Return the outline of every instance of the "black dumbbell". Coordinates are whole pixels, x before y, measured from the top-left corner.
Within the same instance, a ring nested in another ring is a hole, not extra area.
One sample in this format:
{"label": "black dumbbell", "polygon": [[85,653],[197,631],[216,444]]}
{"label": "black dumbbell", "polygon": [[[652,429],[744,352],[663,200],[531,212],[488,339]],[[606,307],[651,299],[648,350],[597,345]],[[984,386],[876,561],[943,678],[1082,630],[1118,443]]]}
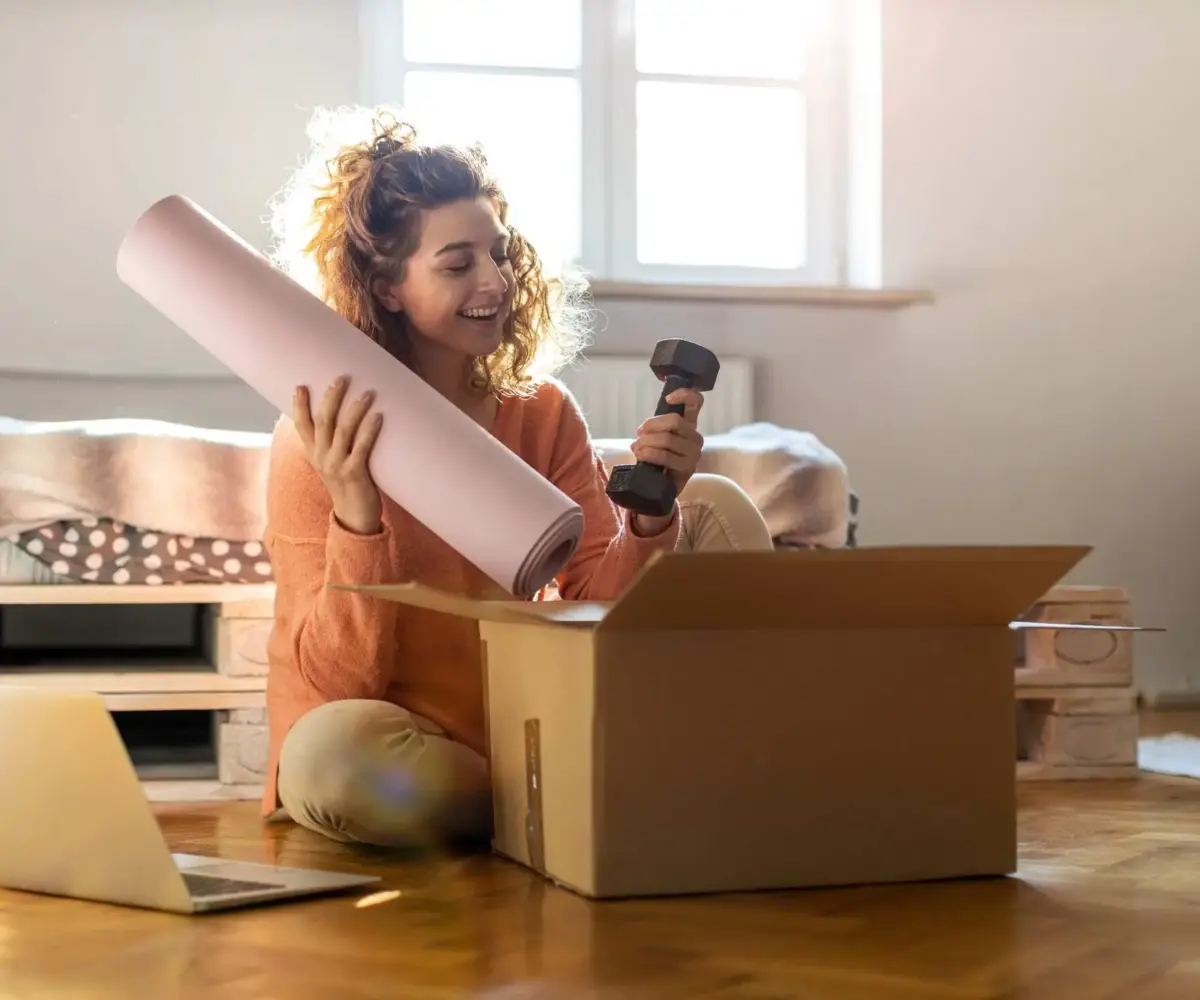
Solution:
{"label": "black dumbbell", "polygon": [[[692,388],[702,391],[712,390],[721,366],[715,354],[701,346],[681,339],[661,340],[656,346],[650,362],[651,371],[664,383],[655,412],[656,416],[671,413],[683,413],[684,407],[680,404],[668,404],[665,399],[679,388]],[[646,516],[664,516],[670,512],[677,498],[676,486],[669,472],[660,466],[644,462],[613,467],[606,493],[616,505]]]}

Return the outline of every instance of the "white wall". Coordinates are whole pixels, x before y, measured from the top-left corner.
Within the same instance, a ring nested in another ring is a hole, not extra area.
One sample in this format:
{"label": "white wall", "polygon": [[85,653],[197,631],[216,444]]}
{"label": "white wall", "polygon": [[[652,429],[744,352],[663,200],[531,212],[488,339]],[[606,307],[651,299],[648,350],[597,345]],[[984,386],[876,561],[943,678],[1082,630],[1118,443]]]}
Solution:
{"label": "white wall", "polygon": [[871,538],[1003,541],[1082,541],[1097,547],[1074,579],[1131,586],[1140,620],[1172,630],[1136,641],[1139,677],[1149,695],[1200,688],[1200,550],[1197,533],[1199,395],[1200,223],[1200,140],[1194,126],[1200,80],[1200,5],[1189,0],[886,0],[885,268],[891,281],[933,285],[942,296],[937,306],[872,330],[873,344],[845,359],[839,386],[856,400],[878,400],[882,417],[873,429],[824,403],[815,416],[848,452],[869,498]]}
{"label": "white wall", "polygon": [[304,148],[303,127],[313,106],[357,99],[357,24],[347,0],[0,0],[0,190],[6,239],[0,242],[0,272],[5,278],[0,311],[0,370],[70,371],[88,374],[216,374],[225,371],[115,279],[115,253],[125,229],[158,198],[174,192],[188,194],[252,242],[262,242],[264,207]]}
{"label": "white wall", "polygon": [[[763,418],[813,430],[845,456],[864,499],[863,542],[1086,542],[1097,548],[1073,579],[1132,587],[1140,618],[1171,632],[1138,639],[1138,676],[1149,695],[1200,690],[1200,559],[1196,534],[1200,409],[1194,329],[1200,316],[1200,200],[1193,194],[1200,164],[1193,114],[1200,86],[1200,3],[1184,0],[885,0],[885,276],[888,283],[934,287],[937,305],[893,313],[759,306],[605,303],[604,349],[645,351],[659,336],[688,335],[722,351],[760,357]],[[0,160],[5,219],[21,239],[0,246],[9,292],[0,301],[0,368],[70,363],[60,350],[25,353],[12,340],[21,330],[44,333],[48,344],[103,343],[113,366],[131,360],[100,337],[117,334],[163,372],[200,371],[203,363],[182,339],[125,301],[109,270],[109,252],[129,214],[166,188],[189,188],[250,236],[264,201],[299,151],[304,107],[351,97],[357,73],[350,4],[296,2],[193,4],[175,19],[174,54],[155,57],[162,68],[187,67],[161,87],[144,87],[109,47],[128,30],[147,37],[168,27],[149,0],[49,3],[68,36],[65,43],[41,15],[10,1],[0,9],[0,86],[28,97],[0,105],[0,130],[39,151],[35,197],[15,183],[30,171],[18,157]],[[97,415],[113,410],[223,426],[269,427],[270,414],[235,384],[88,383],[0,379],[0,410],[31,418]],[[174,88],[190,111],[186,128],[169,113],[175,103],[161,88]],[[252,147],[239,162],[225,153],[234,136]],[[222,55],[228,36],[240,56]]]}

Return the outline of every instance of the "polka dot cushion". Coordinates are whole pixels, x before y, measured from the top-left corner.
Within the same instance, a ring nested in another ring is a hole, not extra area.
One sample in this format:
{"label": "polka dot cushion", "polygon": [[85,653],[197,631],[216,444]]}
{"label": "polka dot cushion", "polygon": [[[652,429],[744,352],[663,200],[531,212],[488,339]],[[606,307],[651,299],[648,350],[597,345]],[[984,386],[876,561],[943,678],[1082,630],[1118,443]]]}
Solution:
{"label": "polka dot cushion", "polygon": [[49,567],[54,574],[76,581],[115,585],[133,584],[158,585],[205,583],[263,583],[272,580],[271,567],[261,542],[232,542],[220,539],[197,538],[146,531],[107,519],[67,520],[7,537],[9,541]]}

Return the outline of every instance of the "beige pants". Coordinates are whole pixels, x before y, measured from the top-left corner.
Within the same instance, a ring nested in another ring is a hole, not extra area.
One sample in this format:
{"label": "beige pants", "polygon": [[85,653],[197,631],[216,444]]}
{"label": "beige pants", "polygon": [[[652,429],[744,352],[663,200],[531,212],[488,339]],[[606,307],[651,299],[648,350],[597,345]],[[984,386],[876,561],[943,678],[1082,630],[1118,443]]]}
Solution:
{"label": "beige pants", "polygon": [[[367,700],[344,700],[323,705],[300,718],[283,742],[277,787],[284,810],[274,818],[290,817],[300,824],[337,841],[385,846],[406,846],[421,842],[476,841],[490,837],[492,814],[487,761],[468,748],[446,738],[434,725],[389,702]],[[682,529],[677,551],[767,550],[773,547],[767,526],[748,495],[728,478],[696,473],[680,496]]]}

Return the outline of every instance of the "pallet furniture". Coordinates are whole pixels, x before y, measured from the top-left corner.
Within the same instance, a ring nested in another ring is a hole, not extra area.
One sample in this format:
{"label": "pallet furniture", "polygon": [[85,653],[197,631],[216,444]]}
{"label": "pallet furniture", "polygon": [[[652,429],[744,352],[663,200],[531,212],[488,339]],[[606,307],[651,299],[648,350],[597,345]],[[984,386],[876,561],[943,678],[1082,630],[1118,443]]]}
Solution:
{"label": "pallet furniture", "polygon": [[[1022,780],[1098,780],[1137,777],[1138,717],[1133,665],[1131,632],[1030,630],[1018,630],[1016,681],[1018,742],[1018,777]],[[1129,594],[1123,588],[1068,586],[1052,589],[1025,617],[1026,621],[1123,625],[1133,625]]]}
{"label": "pallet furniture", "polygon": [[[266,649],[272,621],[273,585],[196,585],[176,586],[26,585],[0,586],[0,685],[26,685],[99,692],[122,730],[149,797],[159,802],[259,798],[267,761]],[[1137,776],[1138,721],[1130,632],[1019,630],[1016,634],[1017,774],[1020,780],[1104,780]],[[1044,622],[1132,624],[1128,592],[1110,587],[1058,587],[1047,594],[1025,617]],[[140,612],[140,621],[130,619],[130,608]]]}
{"label": "pallet furniture", "polygon": [[0,684],[99,692],[122,732],[149,797],[156,801],[255,798],[261,794],[266,761],[266,646],[271,626],[274,585],[108,586],[106,585],[0,585]]}

